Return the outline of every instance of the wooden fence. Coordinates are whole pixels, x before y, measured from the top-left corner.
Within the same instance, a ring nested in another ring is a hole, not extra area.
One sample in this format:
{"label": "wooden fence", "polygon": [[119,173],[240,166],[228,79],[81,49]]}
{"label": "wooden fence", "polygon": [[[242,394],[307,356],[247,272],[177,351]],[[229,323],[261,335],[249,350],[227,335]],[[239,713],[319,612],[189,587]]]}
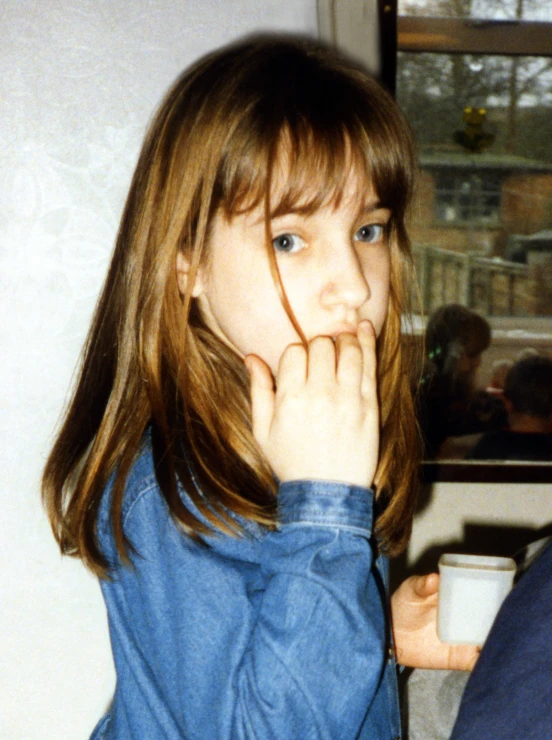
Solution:
{"label": "wooden fence", "polygon": [[462,253],[431,246],[418,246],[413,248],[424,311],[427,315],[441,305],[452,303],[461,303],[486,316],[527,316],[552,314],[552,254],[528,254],[528,264],[523,264]]}

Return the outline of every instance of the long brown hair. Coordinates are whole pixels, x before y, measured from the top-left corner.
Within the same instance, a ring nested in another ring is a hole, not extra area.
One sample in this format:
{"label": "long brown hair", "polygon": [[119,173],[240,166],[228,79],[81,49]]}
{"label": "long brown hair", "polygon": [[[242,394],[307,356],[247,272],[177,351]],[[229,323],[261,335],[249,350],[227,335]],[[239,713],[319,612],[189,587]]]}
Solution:
{"label": "long brown hair", "polygon": [[[409,534],[418,462],[416,429],[406,359],[401,340],[401,320],[409,293],[410,248],[404,222],[414,178],[415,156],[410,131],[392,98],[356,65],[315,42],[294,38],[256,37],[205,56],[176,82],[162,103],[146,137],[129,192],[112,261],[84,349],[78,382],[43,476],[43,496],[61,552],[81,557],[94,572],[105,576],[108,565],[95,537],[98,509],[109,478],[114,475],[111,510],[117,548],[125,560],[129,553],[120,518],[125,482],[141,446],[145,430],[150,425],[156,476],[171,512],[190,536],[200,538],[210,530],[183,502],[177,484],[182,484],[196,508],[215,529],[238,534],[236,514],[271,528],[277,523],[276,490],[273,476],[252,435],[248,381],[243,362],[213,335],[204,321],[192,296],[195,275],[209,258],[209,225],[219,208],[230,216],[265,201],[267,225],[274,205],[268,202],[275,156],[284,136],[291,163],[284,200],[292,204],[303,196],[308,181],[312,209],[343,192],[351,158],[370,179],[383,206],[390,209],[391,286],[388,316],[377,344],[382,433],[381,456],[375,482],[382,509],[377,525],[380,540],[390,554],[402,550]],[[179,294],[175,264],[180,251],[190,266],[186,296]],[[289,317],[296,323],[279,285]],[[267,244],[272,270],[276,261]]]}

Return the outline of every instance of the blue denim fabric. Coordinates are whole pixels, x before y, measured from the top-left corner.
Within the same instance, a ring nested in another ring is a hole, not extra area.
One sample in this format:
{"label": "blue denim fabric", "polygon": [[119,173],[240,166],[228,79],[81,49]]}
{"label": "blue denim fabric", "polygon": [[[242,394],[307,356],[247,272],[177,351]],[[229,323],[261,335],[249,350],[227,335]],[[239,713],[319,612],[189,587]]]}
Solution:
{"label": "blue denim fabric", "polygon": [[112,579],[102,581],[117,677],[115,694],[109,713],[97,726],[91,738],[154,740],[161,738],[196,740],[282,740],[393,739],[401,737],[395,663],[391,656],[387,610],[387,568],[383,556],[375,556],[372,534],[372,493],[367,489],[328,482],[304,481],[281,484],[279,494],[280,528],[270,532],[246,521],[246,535],[238,539],[213,533],[206,546],[192,542],[174,522],[156,483],[151,453],[147,443],[129,478],[123,508],[124,532],[137,552],[132,557],[133,567],[123,566],[116,555],[109,518],[109,491],[104,498],[98,528],[101,546],[113,564]]}

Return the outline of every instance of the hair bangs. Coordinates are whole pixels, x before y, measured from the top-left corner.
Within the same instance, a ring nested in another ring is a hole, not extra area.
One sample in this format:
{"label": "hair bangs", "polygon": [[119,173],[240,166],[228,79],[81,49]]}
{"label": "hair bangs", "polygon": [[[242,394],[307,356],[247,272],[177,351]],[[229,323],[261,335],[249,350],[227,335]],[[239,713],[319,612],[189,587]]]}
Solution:
{"label": "hair bangs", "polygon": [[350,136],[342,126],[320,131],[303,123],[293,130],[288,127],[283,131],[278,146],[274,172],[271,185],[270,216],[274,217],[293,211],[310,214],[327,205],[339,207],[354,173],[360,182],[365,182],[367,188],[371,183],[370,174],[366,170],[364,159],[361,152],[353,147]]}
{"label": "hair bangs", "polygon": [[270,194],[269,219],[290,212],[312,213],[329,204],[338,208],[353,176],[368,189],[373,185],[371,165],[365,148],[357,144],[356,134],[350,133],[341,126],[331,131],[318,131],[304,123],[292,130],[286,122],[275,140],[258,143],[256,147],[249,146],[240,157],[225,159],[225,164],[233,163],[233,167],[223,166],[219,182],[218,203],[228,217],[253,210],[266,200],[266,193]]}
{"label": "hair bangs", "polygon": [[362,126],[361,141],[365,153],[366,165],[370,170],[373,185],[382,205],[392,211],[392,218],[395,224],[404,220],[410,200],[417,166],[416,161],[415,146],[409,131],[406,127],[398,126],[396,120],[388,120],[383,111],[375,111]]}
{"label": "hair bangs", "polygon": [[251,142],[231,141],[221,160],[217,181],[215,202],[217,208],[222,208],[227,218],[254,210],[262,202],[270,180],[272,148],[270,143]]}
{"label": "hair bangs", "polygon": [[373,188],[382,206],[391,209],[394,223],[403,221],[409,203],[415,168],[414,154],[410,160],[401,155],[405,145],[393,137],[382,142],[380,132],[375,133],[369,130],[359,121],[353,130],[340,127],[332,131],[319,131],[305,124],[292,130],[286,123],[275,141],[259,142],[256,147],[249,146],[237,159],[225,159],[225,163],[232,162],[232,166],[224,167],[219,181],[218,206],[223,208],[228,217],[253,210],[266,200],[266,194],[270,193],[270,218],[294,211],[309,214],[328,204],[338,208],[353,177],[368,189]]}
{"label": "hair bangs", "polygon": [[[414,146],[407,124],[391,96],[361,70],[348,62],[338,63],[325,50],[312,42],[265,43],[262,38],[253,41],[239,60],[230,60],[215,82],[217,106],[217,131],[227,131],[218,164],[216,205],[223,208],[228,217],[254,209],[270,195],[270,216],[294,210],[313,212],[329,202],[339,206],[352,171],[361,183],[365,178],[384,205],[392,210],[400,221],[404,216],[415,170]],[[217,88],[227,76],[231,77],[232,96]]]}

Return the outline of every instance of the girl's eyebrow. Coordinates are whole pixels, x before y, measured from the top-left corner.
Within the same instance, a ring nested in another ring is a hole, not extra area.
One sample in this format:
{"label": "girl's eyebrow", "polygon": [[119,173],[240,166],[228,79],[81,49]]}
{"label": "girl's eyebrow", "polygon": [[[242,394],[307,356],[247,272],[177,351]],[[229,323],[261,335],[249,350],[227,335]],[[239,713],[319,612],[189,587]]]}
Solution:
{"label": "girl's eyebrow", "polygon": [[[307,205],[302,206],[296,205],[297,206],[281,207],[277,207],[269,213],[270,220],[280,219],[290,215],[310,215],[318,209],[313,209]],[[254,226],[258,225],[264,222],[264,211],[253,223]]]}
{"label": "girl's eyebrow", "polygon": [[[276,220],[291,215],[304,215],[308,216],[313,214],[317,209],[313,211],[312,207],[307,204],[303,205],[298,204],[293,206],[283,207],[276,207],[270,214],[270,220]],[[392,211],[389,207],[377,200],[366,203],[364,207],[359,210],[359,217],[368,216],[377,211],[386,211],[390,216]],[[264,220],[264,214],[262,214],[254,222],[254,226],[261,224]]]}
{"label": "girl's eyebrow", "polygon": [[310,203],[307,202],[303,204],[298,203],[291,205],[280,204],[270,214],[271,219],[281,218],[290,215],[309,215],[315,212],[319,208],[313,208]]}
{"label": "girl's eyebrow", "polygon": [[391,209],[387,206],[379,201],[372,201],[374,202],[367,203],[363,209],[361,210],[360,215],[368,215],[376,211],[382,211],[380,210],[386,211],[391,215]]}

